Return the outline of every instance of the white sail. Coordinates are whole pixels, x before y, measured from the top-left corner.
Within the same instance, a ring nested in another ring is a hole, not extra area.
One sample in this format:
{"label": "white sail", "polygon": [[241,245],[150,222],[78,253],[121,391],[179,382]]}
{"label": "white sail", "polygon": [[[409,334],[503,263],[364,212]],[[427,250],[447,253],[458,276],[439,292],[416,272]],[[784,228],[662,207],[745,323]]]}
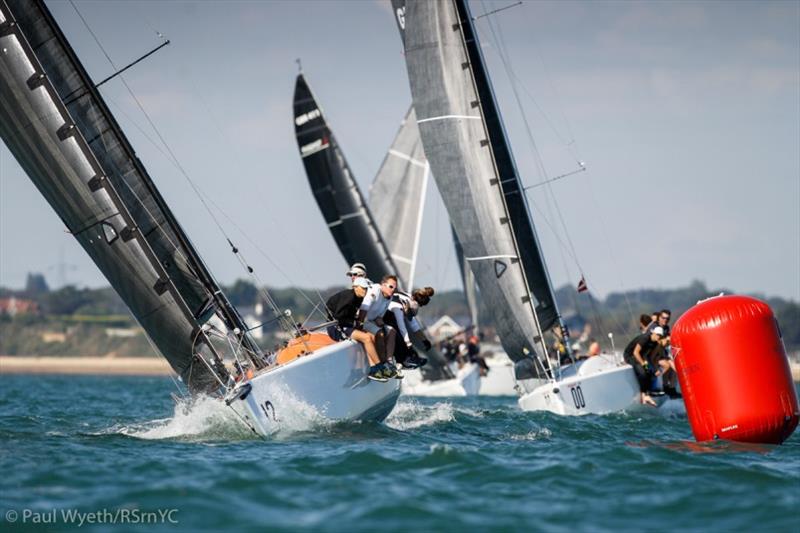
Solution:
{"label": "white sail", "polygon": [[411,289],[413,285],[420,238],[427,185],[430,172],[419,135],[414,108],[410,107],[370,189],[369,204],[375,220],[397,266],[401,279],[405,280],[406,288]]}

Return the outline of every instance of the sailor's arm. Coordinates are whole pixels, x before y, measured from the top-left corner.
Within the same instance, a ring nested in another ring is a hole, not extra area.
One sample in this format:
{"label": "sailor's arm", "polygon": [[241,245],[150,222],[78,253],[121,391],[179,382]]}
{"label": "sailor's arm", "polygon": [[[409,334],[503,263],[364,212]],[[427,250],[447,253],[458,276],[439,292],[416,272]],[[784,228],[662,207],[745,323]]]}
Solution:
{"label": "sailor's arm", "polygon": [[633,351],[633,355],[637,362],[644,367],[645,366],[647,366],[647,364],[644,360],[641,354],[642,347],[641,345],[637,343]]}

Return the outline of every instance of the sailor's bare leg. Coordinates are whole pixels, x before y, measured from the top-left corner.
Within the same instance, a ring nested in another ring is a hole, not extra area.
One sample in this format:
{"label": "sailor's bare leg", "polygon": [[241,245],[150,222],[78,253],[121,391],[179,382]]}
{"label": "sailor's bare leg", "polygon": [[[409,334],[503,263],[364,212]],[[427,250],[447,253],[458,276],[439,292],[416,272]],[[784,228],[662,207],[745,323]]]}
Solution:
{"label": "sailor's bare leg", "polygon": [[351,335],[351,338],[359,342],[364,346],[370,365],[373,366],[381,362],[376,349],[374,337],[371,333],[359,330],[354,330]]}

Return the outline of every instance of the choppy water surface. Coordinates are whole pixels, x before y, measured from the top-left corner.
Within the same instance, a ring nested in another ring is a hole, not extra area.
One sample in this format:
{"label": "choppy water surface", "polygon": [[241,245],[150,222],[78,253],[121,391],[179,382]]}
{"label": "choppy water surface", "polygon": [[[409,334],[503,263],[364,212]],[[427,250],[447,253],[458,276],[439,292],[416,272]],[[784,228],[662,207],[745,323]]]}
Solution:
{"label": "choppy water surface", "polygon": [[[462,530],[759,530],[798,531],[800,500],[800,433],[781,446],[744,446],[721,442],[708,446],[694,445],[686,418],[640,414],[571,418],[519,411],[513,398],[427,399],[403,398],[385,424],[328,425],[303,412],[271,440],[255,439],[227,409],[207,399],[193,406],[176,406],[168,394],[174,387],[169,379],[59,376],[34,377],[0,376],[0,529],[9,531],[42,529],[32,519],[47,520],[57,512],[52,529],[77,528],[64,522],[63,510],[169,512],[159,524],[115,525],[84,523],[80,530],[193,530],[246,529],[359,531]],[[153,515],[140,514],[138,520],[154,521]]]}

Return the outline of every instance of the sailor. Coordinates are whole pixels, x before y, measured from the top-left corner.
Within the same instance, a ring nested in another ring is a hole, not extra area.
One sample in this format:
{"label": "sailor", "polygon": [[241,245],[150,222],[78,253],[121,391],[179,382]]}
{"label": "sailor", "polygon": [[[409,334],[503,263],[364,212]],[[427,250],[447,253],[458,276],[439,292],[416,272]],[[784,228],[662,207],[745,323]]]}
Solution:
{"label": "sailor", "polygon": [[426,352],[430,350],[432,345],[425,335],[423,329],[416,316],[420,307],[427,305],[435,292],[432,286],[414,290],[411,295],[401,291],[396,291],[391,300],[384,318],[384,323],[393,329],[387,334],[392,335],[399,334],[404,343],[395,345],[394,357],[405,368],[411,369],[420,367],[427,363],[427,359],[419,356],[413,347],[412,334],[416,337],[423,346]]}
{"label": "sailor", "polygon": [[394,354],[394,339],[393,328],[384,324],[383,318],[387,310],[398,284],[396,276],[391,274],[383,277],[380,284],[373,284],[368,290],[359,308],[355,328],[372,335],[380,352],[380,364],[370,369],[370,375],[374,374],[381,377],[402,379],[402,375],[397,370],[394,364],[389,362]]}
{"label": "sailor", "polygon": [[[325,302],[329,318],[336,321],[337,325],[328,327],[328,334],[334,340],[339,341],[349,338],[361,343],[364,347],[370,364],[370,369],[377,368],[381,362],[376,348],[374,335],[365,331],[355,329],[356,316],[370,285],[369,280],[363,277],[355,277],[352,283],[352,288],[335,293]],[[369,372],[369,378],[382,381],[386,381],[384,377],[378,376],[376,372]]]}
{"label": "sailor", "polygon": [[681,397],[677,390],[677,375],[672,357],[669,350],[670,340],[670,328],[669,324],[671,317],[671,311],[668,309],[663,309],[657,313],[657,317],[655,322],[649,326],[648,331],[652,331],[656,327],[661,327],[664,333],[658,344],[651,354],[650,363],[659,368],[656,374],[662,376],[662,386],[665,393],[672,397]]}
{"label": "sailor", "polygon": [[649,405],[656,406],[656,404],[648,393],[652,382],[653,373],[649,360],[650,355],[664,334],[663,330],[660,326],[656,326],[648,333],[644,333],[635,337],[627,346],[624,351],[624,361],[632,366],[639,384],[641,403]]}
{"label": "sailor", "polygon": [[467,353],[469,361],[479,366],[479,372],[481,376],[485,376],[489,373],[489,368],[484,357],[480,353],[480,348],[479,339],[475,334],[469,337],[467,344]]}
{"label": "sailor", "polygon": [[366,278],[370,285],[372,284],[367,277],[367,272],[366,268],[364,264],[359,262],[355,262],[357,263],[352,264],[346,274],[351,280],[351,282],[358,278]]}

